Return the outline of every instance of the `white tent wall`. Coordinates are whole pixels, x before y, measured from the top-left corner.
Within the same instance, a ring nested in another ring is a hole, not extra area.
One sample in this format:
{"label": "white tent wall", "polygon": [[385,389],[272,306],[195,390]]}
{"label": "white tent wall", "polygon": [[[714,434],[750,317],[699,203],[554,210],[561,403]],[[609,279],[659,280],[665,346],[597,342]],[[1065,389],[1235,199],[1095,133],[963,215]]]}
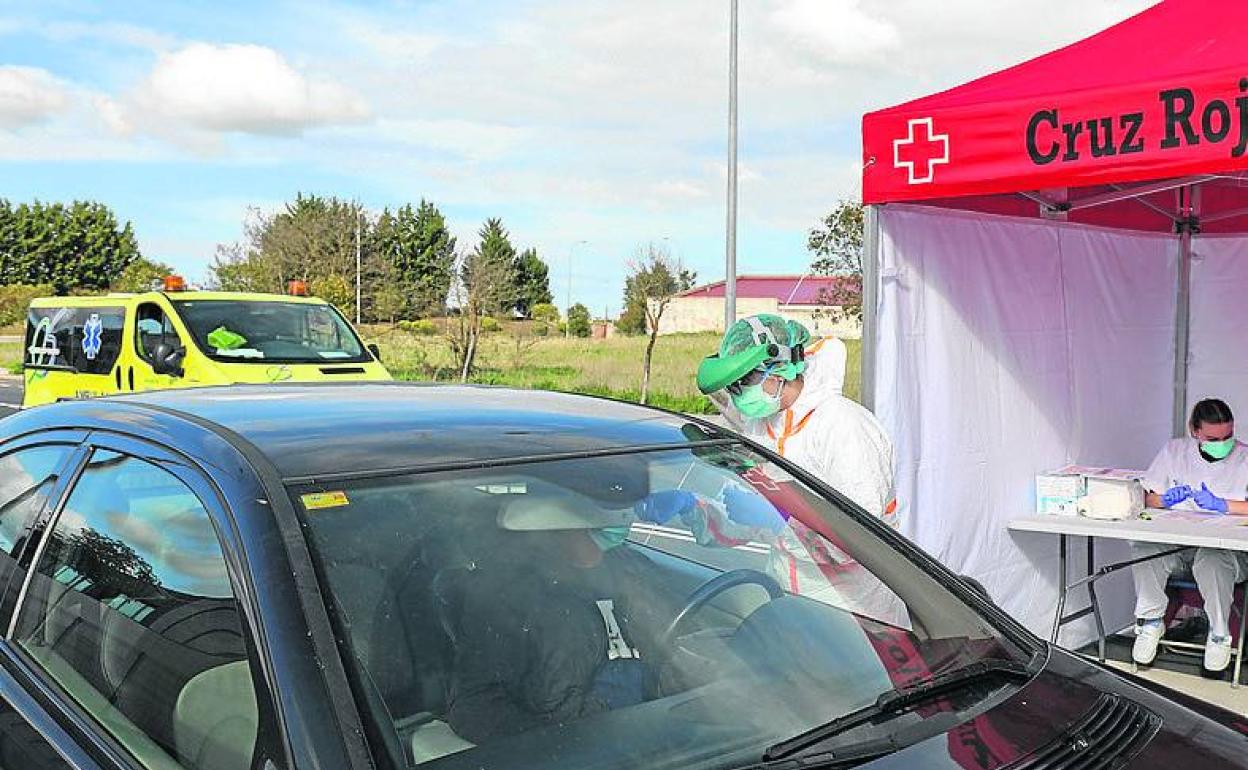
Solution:
{"label": "white tent wall", "polygon": [[[1034,474],[1072,462],[1144,468],[1171,433],[1178,240],[1175,236],[1117,231],[1043,220],[1029,220],[894,204],[876,208],[875,253],[878,259],[874,367],[874,405],[895,443],[903,532],[953,570],[979,579],[1001,606],[1036,632],[1048,637],[1057,598],[1058,545],[1056,536],[1007,532],[1009,519],[1034,511]],[[1133,592],[1125,570],[1097,584],[1110,630],[1131,623]],[[1091,617],[1065,627],[1061,641],[1075,647],[1093,639]],[[1097,546],[1098,564],[1128,557],[1125,543],[1102,543]],[[1072,563],[1085,558],[1082,540],[1070,552]],[[1078,596],[1067,610],[1086,606],[1086,596]]]}
{"label": "white tent wall", "polygon": [[1192,287],[1187,410],[1201,398],[1214,397],[1225,399],[1239,418],[1239,436],[1243,441],[1248,435],[1248,298],[1244,295],[1248,282],[1248,239],[1243,236],[1197,236],[1193,246]]}

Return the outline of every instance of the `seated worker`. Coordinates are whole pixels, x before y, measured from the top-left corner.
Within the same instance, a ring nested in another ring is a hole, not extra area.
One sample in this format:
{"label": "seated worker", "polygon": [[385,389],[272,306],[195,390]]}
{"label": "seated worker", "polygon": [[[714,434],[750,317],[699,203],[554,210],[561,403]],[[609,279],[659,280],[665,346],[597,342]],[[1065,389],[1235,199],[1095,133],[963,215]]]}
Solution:
{"label": "seated worker", "polygon": [[[1157,508],[1174,508],[1223,515],[1248,515],[1248,447],[1234,439],[1234,419],[1228,404],[1216,398],[1197,402],[1189,420],[1190,436],[1169,441],[1154,459],[1144,478],[1147,506]],[[1135,612],[1137,637],[1133,649],[1133,660],[1143,665],[1154,661],[1158,644],[1164,633],[1163,620],[1168,603],[1165,588],[1169,575],[1190,570],[1197,584],[1209,619],[1209,633],[1204,655],[1204,667],[1212,672],[1226,669],[1232,654],[1229,615],[1235,584],[1248,578],[1248,553],[1201,547],[1134,564],[1132,570],[1137,596]],[[1137,557],[1160,553],[1173,548],[1167,544],[1131,543]]]}
{"label": "seated worker", "polygon": [[[644,556],[623,546],[634,517],[632,511],[606,511],[574,493],[560,491],[554,494],[522,494],[504,505],[497,522],[506,535],[495,563],[480,565],[465,588],[455,655],[448,721],[457,735],[476,743],[639,703],[652,696],[659,637],[676,614],[684,597],[668,596],[654,579],[652,563]],[[522,549],[525,559],[509,563],[506,553],[512,548]]]}

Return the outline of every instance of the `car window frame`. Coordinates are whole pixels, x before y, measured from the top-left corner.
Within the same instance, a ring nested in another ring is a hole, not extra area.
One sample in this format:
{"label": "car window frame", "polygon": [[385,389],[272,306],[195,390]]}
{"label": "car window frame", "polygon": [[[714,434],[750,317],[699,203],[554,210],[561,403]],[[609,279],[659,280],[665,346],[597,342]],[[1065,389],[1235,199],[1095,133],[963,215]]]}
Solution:
{"label": "car window frame", "polygon": [[58,479],[54,505],[46,504],[32,526],[42,531],[32,550],[29,539],[22,555],[26,574],[10,619],[0,630],[0,665],[29,690],[34,690],[44,710],[77,744],[105,766],[135,770],[144,770],[115,737],[101,728],[97,720],[75,700],[12,639],[26,599],[26,591],[56,523],[95,451],[117,452],[152,464],[171,474],[190,489],[207,513],[223,555],[231,589],[237,604],[259,712],[256,755],[271,764],[290,766],[289,738],[283,725],[269,655],[257,617],[254,588],[246,577],[248,572],[236,544],[239,536],[229,504],[209,474],[198,463],[166,446],[132,436],[102,431],[90,431],[85,434],[74,453],[72,468]]}
{"label": "car window frame", "polygon": [[[37,543],[42,537],[34,538],[30,537],[46,518],[48,511],[57,505],[66,488],[76,476],[83,451],[81,444],[89,432],[79,429],[65,429],[38,432],[19,436],[0,444],[0,458],[23,450],[47,446],[64,446],[67,450],[65,457],[56,469],[57,481],[39,503],[35,515],[24,522],[21,532],[25,536],[23,546],[13,557],[21,569],[29,569],[30,558],[33,553],[32,542]],[[17,602],[14,598],[10,609],[10,596],[15,596],[21,585],[14,585],[12,580],[6,580],[0,586],[0,639],[4,636],[12,618],[16,613]]]}

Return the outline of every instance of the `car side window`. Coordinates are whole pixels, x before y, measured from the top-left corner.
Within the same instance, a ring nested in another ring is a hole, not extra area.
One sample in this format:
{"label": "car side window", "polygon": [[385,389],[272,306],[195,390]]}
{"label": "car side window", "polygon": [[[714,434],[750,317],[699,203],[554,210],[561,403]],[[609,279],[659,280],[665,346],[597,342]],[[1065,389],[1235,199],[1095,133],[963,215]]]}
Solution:
{"label": "car side window", "polygon": [[139,356],[150,363],[155,360],[155,349],[162,344],[167,344],[175,348],[181,347],[182,343],[169,317],[160,306],[153,303],[146,303],[138,307],[136,314],[136,349]]}
{"label": "car side window", "polygon": [[[17,560],[24,542],[26,528],[41,510],[58,478],[57,472],[73,449],[65,445],[45,445],[20,449],[0,457],[0,593],[12,582],[16,583],[24,576],[20,569]],[[0,613],[0,622],[7,628],[12,599],[16,595],[11,586]]]}
{"label": "car side window", "polygon": [[233,596],[222,551],[206,509],[194,492],[172,473],[148,461],[110,451],[96,449],[46,538],[20,608],[15,641],[44,672],[144,767],[195,770],[243,770],[251,765],[257,737],[258,709],[238,606]]}

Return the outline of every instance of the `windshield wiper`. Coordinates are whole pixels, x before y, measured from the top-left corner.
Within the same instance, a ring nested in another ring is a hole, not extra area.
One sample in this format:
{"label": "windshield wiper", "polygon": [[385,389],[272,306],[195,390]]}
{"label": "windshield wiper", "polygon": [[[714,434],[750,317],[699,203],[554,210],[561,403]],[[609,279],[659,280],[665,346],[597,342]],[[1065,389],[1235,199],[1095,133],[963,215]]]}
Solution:
{"label": "windshield wiper", "polygon": [[[882,693],[873,703],[799,735],[771,746],[764,753],[762,759],[766,762],[783,759],[810,748],[884,715],[903,711],[911,706],[966,687],[985,678],[1010,679],[1026,682],[1034,673],[1034,666],[1013,661],[991,659],[972,663],[909,686]],[[889,739],[851,747],[845,759],[873,756],[897,749]]]}

